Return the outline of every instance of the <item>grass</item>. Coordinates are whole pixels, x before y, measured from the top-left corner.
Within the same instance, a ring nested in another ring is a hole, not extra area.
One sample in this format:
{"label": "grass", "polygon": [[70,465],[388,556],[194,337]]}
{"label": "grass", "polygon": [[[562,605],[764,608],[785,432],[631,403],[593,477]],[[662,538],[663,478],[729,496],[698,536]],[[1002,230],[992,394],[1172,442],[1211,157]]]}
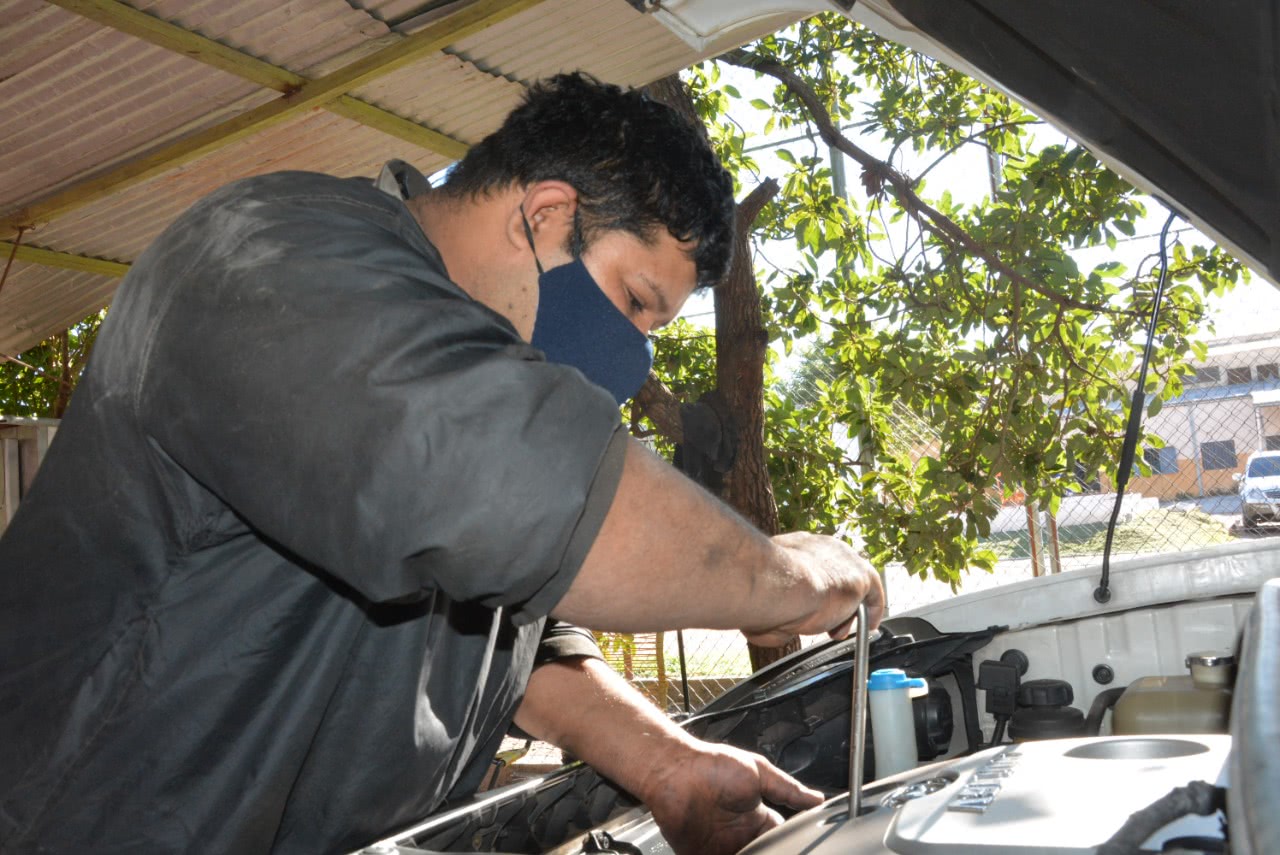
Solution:
{"label": "grass", "polygon": [[[686,648],[686,664],[688,677],[715,677],[746,676],[753,673],[745,640],[740,645],[702,650]],[[678,654],[667,655],[665,663],[667,676],[672,679],[677,678],[680,672],[680,664]]]}
{"label": "grass", "polygon": [[[1178,511],[1159,509],[1142,513],[1117,526],[1113,544],[1113,553],[1154,553],[1202,547],[1232,541],[1233,537],[1221,522],[1200,511]],[[1065,556],[1101,555],[1104,550],[1106,523],[1091,523],[1082,525],[1058,526],[1060,553]],[[994,536],[983,543],[1001,559],[1030,559],[1030,541],[1027,531],[1016,531]]]}

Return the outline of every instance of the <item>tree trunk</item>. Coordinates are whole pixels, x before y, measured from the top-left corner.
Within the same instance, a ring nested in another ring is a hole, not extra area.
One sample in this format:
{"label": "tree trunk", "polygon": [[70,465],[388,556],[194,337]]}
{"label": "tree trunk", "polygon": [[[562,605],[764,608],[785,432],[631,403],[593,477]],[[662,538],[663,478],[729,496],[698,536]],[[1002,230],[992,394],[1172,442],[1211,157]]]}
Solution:
{"label": "tree trunk", "polygon": [[[769,475],[764,444],[763,373],[768,345],[752,258],[751,229],[762,208],[780,191],[777,182],[768,178],[737,205],[733,258],[726,278],[715,288],[714,301],[716,324],[717,386],[740,428],[736,461],[726,478],[723,500],[768,535],[778,534],[777,508]],[[688,92],[676,76],[669,76],[647,87],[648,95],[702,126]],[[637,399],[666,436],[670,417],[672,399],[652,377]],[[753,669],[757,669],[799,648],[798,640],[783,648],[764,648],[748,645]]]}
{"label": "tree trunk", "polygon": [[778,534],[777,509],[767,468],[763,438],[763,380],[768,341],[761,314],[760,297],[751,258],[750,229],[758,213],[779,189],[775,181],[768,179],[749,194],[737,207],[737,231],[732,262],[726,278],[715,289],[716,358],[718,387],[738,422],[740,432],[737,458],[726,479],[725,500],[769,535]]}
{"label": "tree trunk", "polygon": [[[764,367],[767,355],[768,337],[763,322],[759,289],[752,261],[750,233],[752,226],[760,212],[779,190],[777,182],[768,178],[738,204],[733,260],[725,280],[714,291],[718,387],[740,427],[737,458],[725,481],[725,501],[769,536],[778,534],[778,513],[768,469],[764,439]],[[783,647],[770,648],[748,645],[752,669],[757,670],[799,649],[798,639]]]}
{"label": "tree trunk", "polygon": [[58,390],[52,413],[53,418],[62,419],[68,406],[73,386],[73,380],[71,376],[71,369],[69,347],[69,332],[64,330],[59,336],[58,345]]}

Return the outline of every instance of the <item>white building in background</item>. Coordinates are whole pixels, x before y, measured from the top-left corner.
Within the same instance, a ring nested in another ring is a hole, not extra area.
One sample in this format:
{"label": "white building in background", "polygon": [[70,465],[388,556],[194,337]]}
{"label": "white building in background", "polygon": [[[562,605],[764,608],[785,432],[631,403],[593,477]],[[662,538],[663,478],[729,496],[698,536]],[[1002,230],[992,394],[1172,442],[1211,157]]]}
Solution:
{"label": "white building in background", "polygon": [[1133,477],[1129,490],[1168,500],[1236,492],[1232,474],[1242,471],[1248,455],[1255,450],[1280,449],[1280,331],[1264,334],[1210,342],[1205,359],[1194,363],[1195,375],[1186,379],[1184,394],[1165,403],[1159,412],[1145,421],[1146,430],[1161,437],[1167,445],[1161,449],[1148,449],[1144,456],[1153,473],[1150,477]]}

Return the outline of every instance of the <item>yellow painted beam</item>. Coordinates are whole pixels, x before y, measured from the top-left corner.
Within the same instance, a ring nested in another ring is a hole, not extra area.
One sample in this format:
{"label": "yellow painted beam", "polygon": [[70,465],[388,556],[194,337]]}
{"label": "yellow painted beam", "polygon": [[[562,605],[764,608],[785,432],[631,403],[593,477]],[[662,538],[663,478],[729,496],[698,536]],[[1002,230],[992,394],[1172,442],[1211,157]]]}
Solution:
{"label": "yellow painted beam", "polygon": [[[32,246],[19,245],[14,256],[17,260],[41,265],[118,277],[128,272],[130,265],[125,263],[41,248]],[[0,241],[0,259],[7,259],[13,251],[13,243]]]}
{"label": "yellow painted beam", "polygon": [[471,4],[388,47],[352,63],[328,75],[308,81],[292,93],[134,159],[0,218],[0,231],[39,224],[158,175],[286,121],[307,110],[328,105],[352,89],[400,69],[455,42],[538,5],[544,0],[478,0]]}
{"label": "yellow painted beam", "polygon": [[342,96],[325,106],[331,112],[389,135],[455,160],[461,159],[468,151],[469,145],[454,138],[396,114],[347,95]]}
{"label": "yellow painted beam", "polygon": [[[141,11],[116,0],[47,0],[52,4],[111,28],[235,75],[264,87],[288,94],[301,89],[310,80],[300,75]],[[460,159],[468,149],[465,143],[406,118],[347,95],[342,95],[324,106],[332,112],[452,159]]]}

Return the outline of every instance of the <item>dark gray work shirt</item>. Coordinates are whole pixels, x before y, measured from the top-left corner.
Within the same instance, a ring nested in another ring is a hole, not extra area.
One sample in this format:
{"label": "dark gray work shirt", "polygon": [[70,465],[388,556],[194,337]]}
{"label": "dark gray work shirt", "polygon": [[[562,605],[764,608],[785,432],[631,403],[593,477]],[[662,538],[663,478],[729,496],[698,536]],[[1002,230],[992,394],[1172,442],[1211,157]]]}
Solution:
{"label": "dark gray work shirt", "polygon": [[501,317],[462,293],[404,205],[365,180],[285,172],[238,182],[210,195],[175,222],[137,261],[117,294],[89,367],[34,486],[0,543],[0,852],[315,853],[347,851],[391,833],[477,785],[524,689],[548,613],[568,588],[596,534],[620,478],[623,444],[615,402],[572,369],[546,363]]}

